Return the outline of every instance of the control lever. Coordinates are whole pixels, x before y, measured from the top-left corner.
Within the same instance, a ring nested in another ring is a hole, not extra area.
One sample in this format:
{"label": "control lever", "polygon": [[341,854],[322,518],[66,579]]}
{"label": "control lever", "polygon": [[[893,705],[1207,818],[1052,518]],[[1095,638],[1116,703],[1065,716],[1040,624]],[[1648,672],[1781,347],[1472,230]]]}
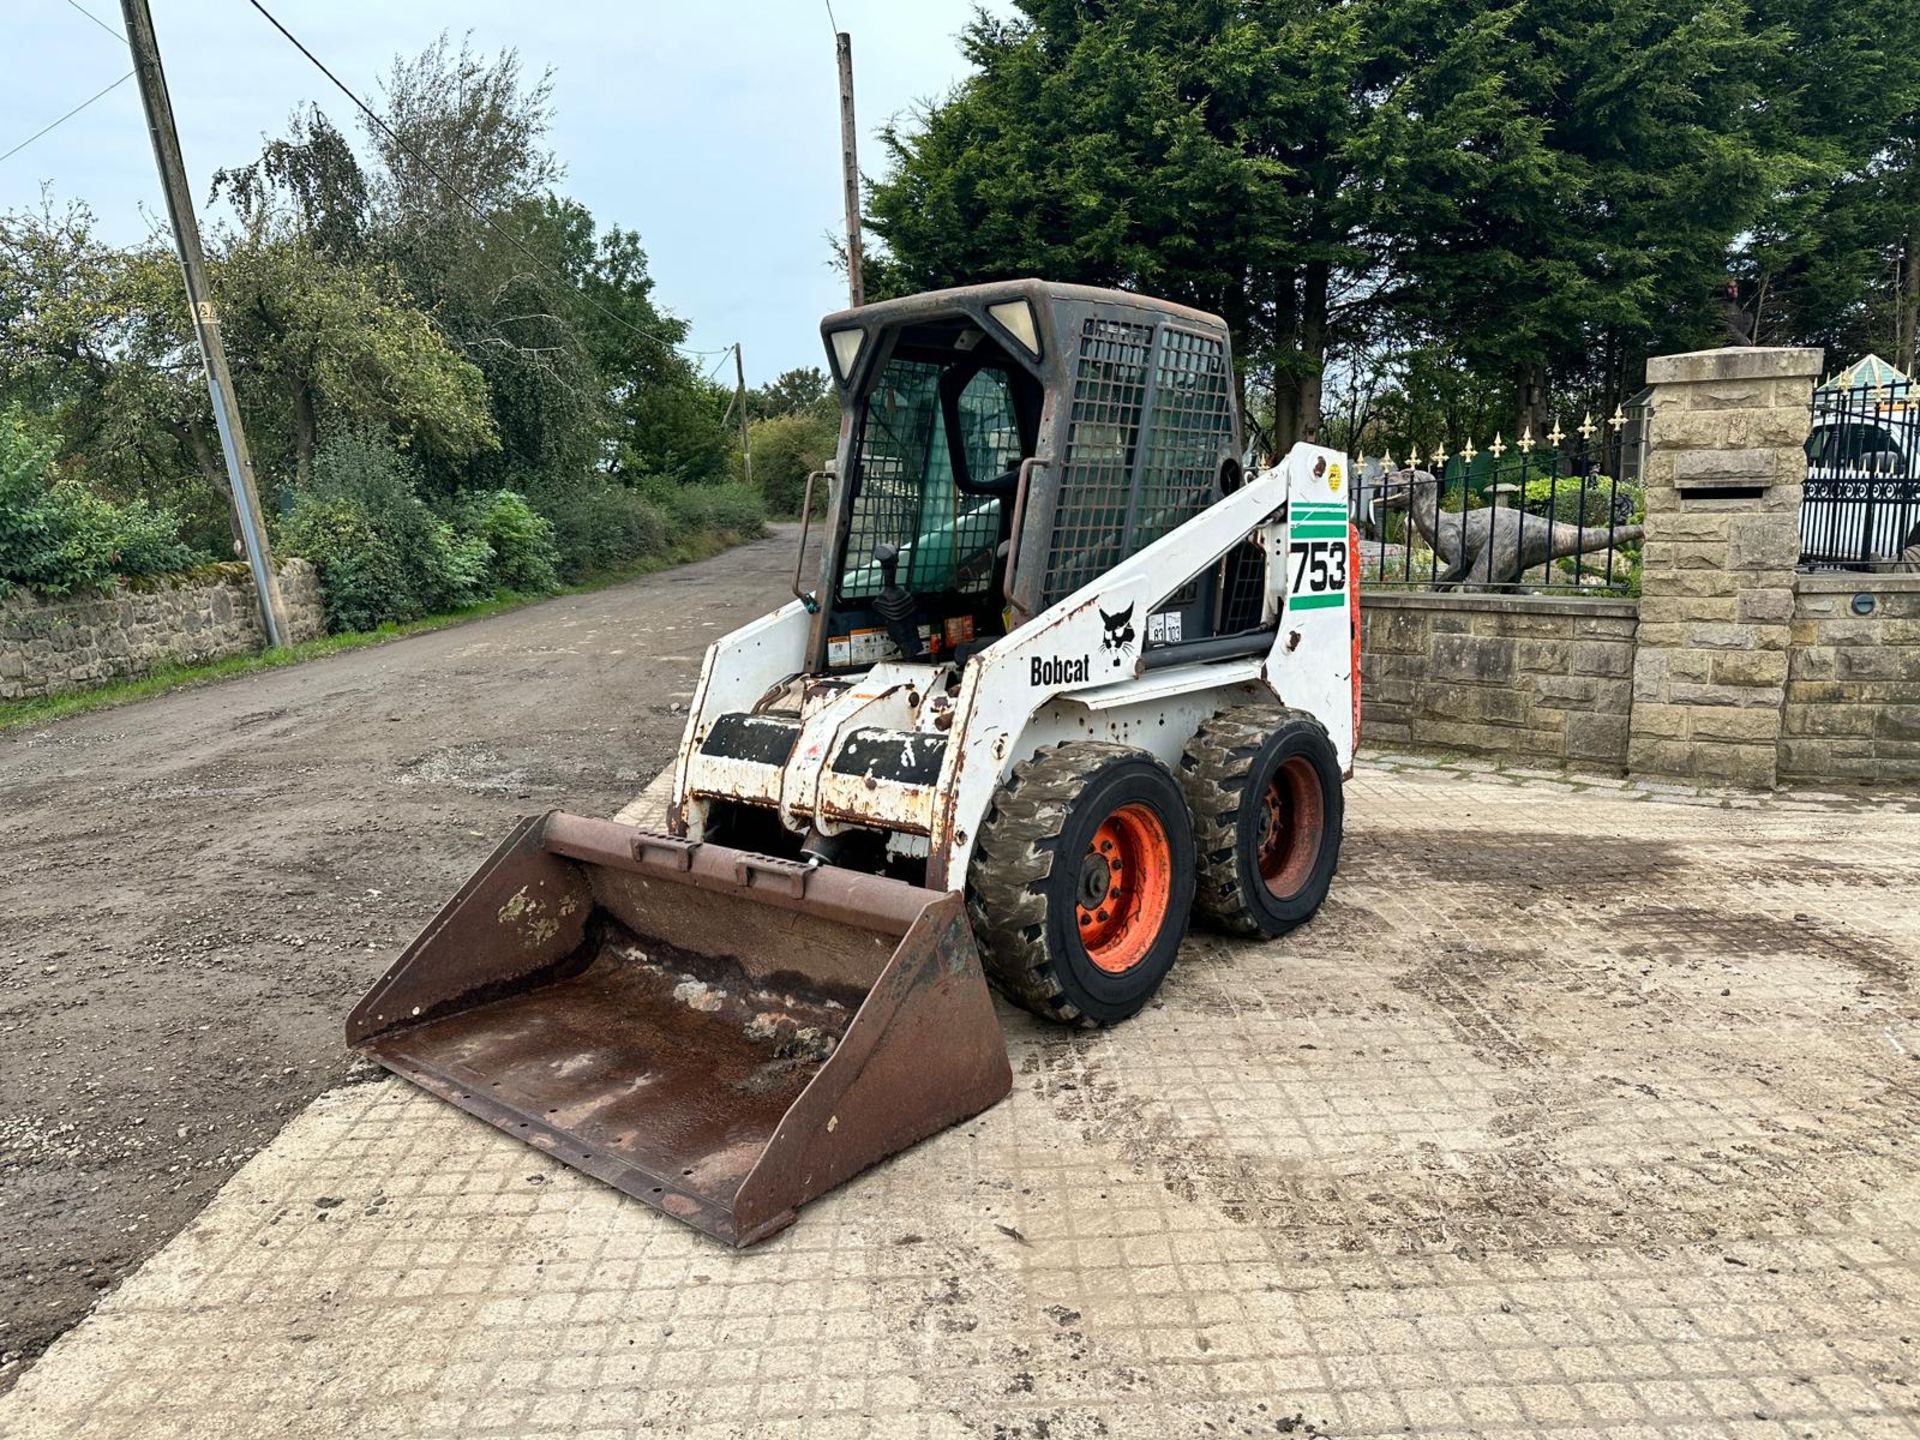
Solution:
{"label": "control lever", "polygon": [[874,546],[873,558],[880,567],[884,581],[884,587],[874,601],[874,609],[881,616],[888,634],[905,658],[911,660],[922,658],[924,653],[916,622],[917,604],[911,592],[898,584],[897,572],[900,552],[898,546],[882,543]]}

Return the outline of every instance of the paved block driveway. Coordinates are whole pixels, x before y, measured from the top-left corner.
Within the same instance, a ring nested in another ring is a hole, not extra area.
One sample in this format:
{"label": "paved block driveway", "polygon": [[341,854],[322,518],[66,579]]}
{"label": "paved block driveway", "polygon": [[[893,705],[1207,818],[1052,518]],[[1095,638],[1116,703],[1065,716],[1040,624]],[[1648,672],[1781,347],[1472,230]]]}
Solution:
{"label": "paved block driveway", "polygon": [[1349,848],[1334,900],[1316,924],[1268,948],[1195,939],[1155,1008],[1112,1033],[1063,1033],[1005,1012],[1017,1079],[1011,1100],[804,1211],[798,1224],[760,1249],[733,1254],[392,1081],[354,1085],[323,1098],[233,1181],[206,1213],[0,1400],[0,1435],[562,1436],[623,1434],[1075,1437],[1275,1435],[1914,1436],[1920,1391],[1920,804],[1819,799],[1725,802],[1375,763],[1350,789]]}

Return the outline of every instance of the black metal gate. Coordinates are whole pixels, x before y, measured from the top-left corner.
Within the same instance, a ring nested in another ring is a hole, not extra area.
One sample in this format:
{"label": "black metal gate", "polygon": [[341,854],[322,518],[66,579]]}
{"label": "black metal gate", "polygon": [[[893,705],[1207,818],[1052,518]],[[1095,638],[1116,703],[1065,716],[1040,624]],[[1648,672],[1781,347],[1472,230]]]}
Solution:
{"label": "black metal gate", "polygon": [[1887,379],[1879,383],[1821,387],[1813,396],[1801,519],[1801,568],[1855,570],[1920,569],[1920,400],[1911,381]]}
{"label": "black metal gate", "polygon": [[1361,534],[1363,583],[1393,587],[1494,589],[1597,594],[1636,593],[1644,500],[1643,470],[1649,412],[1644,392],[1600,420],[1586,413],[1578,423],[1553,421],[1541,437],[1526,429],[1517,440],[1497,435],[1482,446],[1466,440],[1453,452],[1440,443],[1423,455],[1417,442],[1389,447],[1380,459],[1359,455],[1350,508]]}

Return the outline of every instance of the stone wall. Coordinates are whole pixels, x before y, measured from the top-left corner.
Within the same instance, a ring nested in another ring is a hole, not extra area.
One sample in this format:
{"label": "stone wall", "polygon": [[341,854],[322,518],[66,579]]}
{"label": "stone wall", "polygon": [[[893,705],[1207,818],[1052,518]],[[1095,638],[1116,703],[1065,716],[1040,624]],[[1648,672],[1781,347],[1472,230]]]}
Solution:
{"label": "stone wall", "polygon": [[1473,592],[1413,593],[1362,590],[1364,733],[1367,744],[1430,746],[1498,755],[1526,762],[1618,771],[1626,764],[1637,619],[1634,602],[1477,594]]}
{"label": "stone wall", "polygon": [[1649,451],[1645,462],[1646,528],[1628,765],[1634,773],[1770,787],[1777,777],[1799,542],[1798,532],[1810,396],[1822,359],[1820,350],[1742,348],[1655,357],[1647,363],[1652,407]]}
{"label": "stone wall", "polygon": [[[247,566],[235,563],[212,566],[188,576],[122,582],[116,589],[48,601],[20,592],[0,601],[0,701],[47,695],[147,673],[162,665],[199,663],[265,649],[265,637]],[[281,564],[279,576],[289,618],[289,640],[294,644],[326,632],[317,574],[308,562],[295,558]]]}
{"label": "stone wall", "polygon": [[1779,767],[1781,780],[1805,781],[1848,779],[1920,783],[1920,575],[1815,574],[1799,575],[1792,622]]}

